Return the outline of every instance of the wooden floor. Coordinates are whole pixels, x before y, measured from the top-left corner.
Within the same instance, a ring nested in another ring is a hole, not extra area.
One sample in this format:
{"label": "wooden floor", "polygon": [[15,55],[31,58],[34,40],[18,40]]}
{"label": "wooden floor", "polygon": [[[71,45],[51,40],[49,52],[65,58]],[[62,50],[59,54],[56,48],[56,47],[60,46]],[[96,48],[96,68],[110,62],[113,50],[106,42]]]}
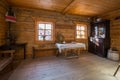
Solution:
{"label": "wooden floor", "polygon": [[51,57],[39,58],[23,60],[21,64],[15,69],[9,78],[9,80],[120,80],[120,71],[119,69],[118,74],[114,78],[113,74],[117,68],[118,62],[116,62],[109,60],[108,59],[99,57],[95,55],[88,53],[84,53],[86,54],[81,54],[79,58],[73,59],[67,59],[60,57]]}

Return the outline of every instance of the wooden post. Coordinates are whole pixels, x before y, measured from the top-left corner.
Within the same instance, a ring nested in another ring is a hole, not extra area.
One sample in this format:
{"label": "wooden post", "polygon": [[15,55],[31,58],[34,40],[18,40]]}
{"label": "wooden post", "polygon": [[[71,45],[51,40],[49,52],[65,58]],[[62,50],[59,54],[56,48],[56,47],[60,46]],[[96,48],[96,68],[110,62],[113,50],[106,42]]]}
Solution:
{"label": "wooden post", "polygon": [[113,76],[115,76],[117,73],[120,67],[120,64],[119,64]]}

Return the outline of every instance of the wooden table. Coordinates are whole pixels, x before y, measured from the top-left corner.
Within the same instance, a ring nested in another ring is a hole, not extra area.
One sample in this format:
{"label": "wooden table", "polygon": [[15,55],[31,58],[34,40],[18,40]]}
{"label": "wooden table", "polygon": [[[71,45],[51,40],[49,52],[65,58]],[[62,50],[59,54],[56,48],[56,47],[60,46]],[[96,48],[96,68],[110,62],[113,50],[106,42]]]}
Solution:
{"label": "wooden table", "polygon": [[0,46],[0,49],[3,50],[12,50],[17,48],[20,47],[24,49],[24,59],[26,59],[26,47],[27,43],[17,43],[9,45],[4,45]]}
{"label": "wooden table", "polygon": [[[84,43],[66,43],[66,44],[60,44],[60,43],[56,43],[57,48],[59,49],[59,53],[64,53],[65,54],[65,57],[69,57],[72,58],[72,57],[79,57],[79,53],[80,53],[80,51],[85,50],[86,49],[86,45]],[[69,54],[70,54],[70,55]],[[69,56],[68,56],[69,55]]]}

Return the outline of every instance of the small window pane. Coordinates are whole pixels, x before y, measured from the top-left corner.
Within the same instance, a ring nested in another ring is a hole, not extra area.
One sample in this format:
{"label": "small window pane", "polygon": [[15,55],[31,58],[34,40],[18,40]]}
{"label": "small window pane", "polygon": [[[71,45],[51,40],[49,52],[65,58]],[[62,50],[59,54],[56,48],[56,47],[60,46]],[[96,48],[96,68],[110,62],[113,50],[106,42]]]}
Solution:
{"label": "small window pane", "polygon": [[81,26],[79,26],[79,30],[81,30]]}
{"label": "small window pane", "polygon": [[39,29],[45,29],[45,24],[39,24]]}
{"label": "small window pane", "polygon": [[81,35],[85,35],[85,32],[83,31],[80,32]]}
{"label": "small window pane", "polygon": [[43,36],[38,36],[38,40],[43,40]]}
{"label": "small window pane", "polygon": [[46,35],[45,40],[52,40],[51,36],[47,36]]}
{"label": "small window pane", "polygon": [[80,34],[80,31],[77,31],[77,35]]}
{"label": "small window pane", "polygon": [[85,28],[86,27],[82,26],[81,25],[80,30],[85,30]]}
{"label": "small window pane", "polygon": [[51,35],[51,30],[46,30],[45,33],[45,35]]}
{"label": "small window pane", "polygon": [[85,36],[81,36],[81,38],[85,38]]}
{"label": "small window pane", "polygon": [[52,25],[50,24],[46,24],[46,29],[51,29],[52,27]]}
{"label": "small window pane", "polygon": [[44,35],[44,30],[38,30],[38,35]]}
{"label": "small window pane", "polygon": [[79,30],[79,26],[78,27],[77,25],[76,30]]}
{"label": "small window pane", "polygon": [[77,34],[77,38],[80,38],[79,34],[78,36]]}

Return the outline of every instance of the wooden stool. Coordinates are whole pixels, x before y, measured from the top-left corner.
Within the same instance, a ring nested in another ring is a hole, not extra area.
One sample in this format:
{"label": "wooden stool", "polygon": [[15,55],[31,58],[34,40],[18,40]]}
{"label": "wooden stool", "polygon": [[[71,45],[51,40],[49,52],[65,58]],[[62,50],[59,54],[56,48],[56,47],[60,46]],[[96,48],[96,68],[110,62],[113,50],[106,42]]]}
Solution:
{"label": "wooden stool", "polygon": [[120,64],[119,64],[113,76],[115,76],[117,73],[120,67]]}

